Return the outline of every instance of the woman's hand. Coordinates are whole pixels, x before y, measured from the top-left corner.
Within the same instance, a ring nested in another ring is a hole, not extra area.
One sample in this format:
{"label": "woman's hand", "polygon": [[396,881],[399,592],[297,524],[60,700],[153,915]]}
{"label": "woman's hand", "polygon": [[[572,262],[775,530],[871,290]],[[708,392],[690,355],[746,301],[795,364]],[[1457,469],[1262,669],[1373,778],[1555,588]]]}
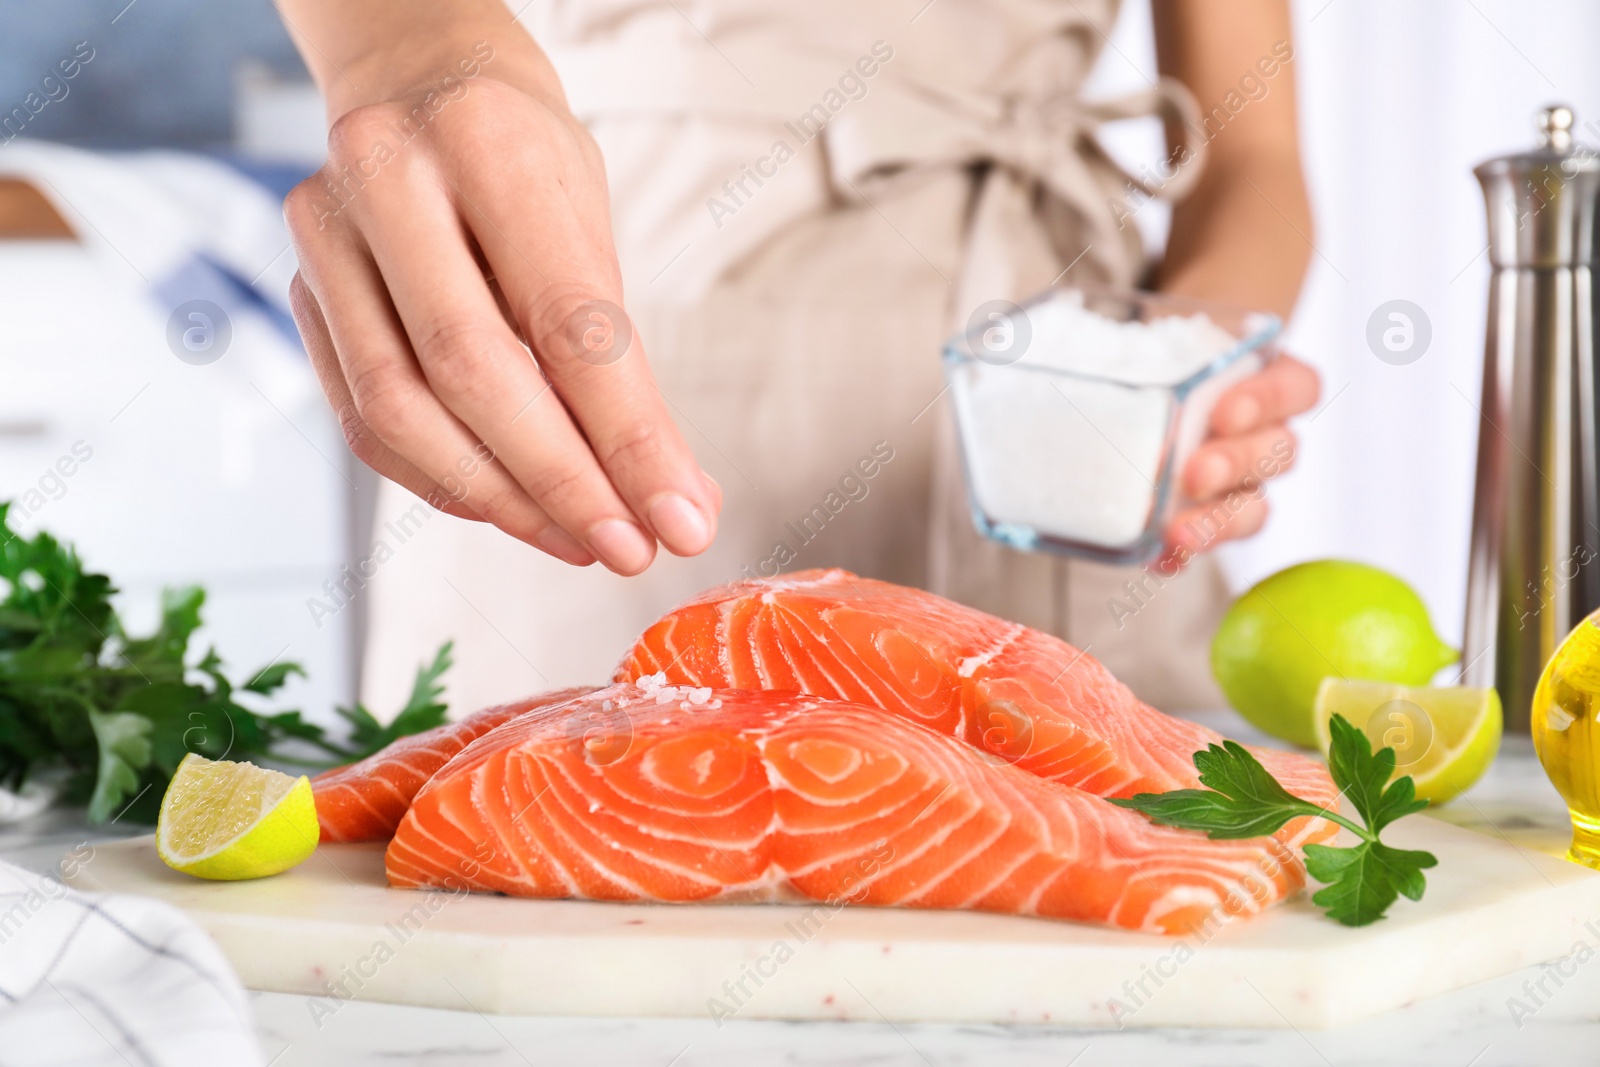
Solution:
{"label": "woman's hand", "polygon": [[387,43],[336,73],[323,72],[333,121],[327,166],[292,192],[285,206],[301,267],[292,291],[294,313],[320,380],[354,453],[371,467],[451,514],[483,520],[571,564],[601,562],[619,574],[634,575],[651,564],[657,541],[678,555],[704,551],[714,536],[721,491],[698,465],[675,426],[627,317],[612,239],[604,166],[594,142],[570,113],[552,72],[527,36],[499,9],[493,37],[429,41],[412,51]]}
{"label": "woman's hand", "polygon": [[1264,483],[1291,468],[1296,457],[1297,442],[1286,420],[1312,408],[1320,392],[1319,376],[1312,368],[1288,355],[1279,355],[1261,372],[1233,386],[1218,400],[1210,418],[1210,436],[1190,457],[1181,474],[1182,495],[1194,502],[1179,511],[1168,530],[1164,566],[1178,566],[1221,542],[1250,536],[1259,531],[1269,515]]}

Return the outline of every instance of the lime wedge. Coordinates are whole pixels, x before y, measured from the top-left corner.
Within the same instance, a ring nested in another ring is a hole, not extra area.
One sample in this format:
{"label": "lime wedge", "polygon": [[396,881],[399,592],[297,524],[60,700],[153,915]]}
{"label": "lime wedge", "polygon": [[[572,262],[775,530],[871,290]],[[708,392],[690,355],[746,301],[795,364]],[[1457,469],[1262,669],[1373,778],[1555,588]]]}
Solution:
{"label": "lime wedge", "polygon": [[1365,733],[1375,749],[1388,746],[1396,751],[1396,776],[1410,775],[1414,780],[1417,796],[1439,805],[1467,791],[1482,775],[1497,754],[1502,730],[1502,706],[1493,688],[1449,687],[1411,687],[1389,683],[1330,677],[1323,679],[1316,694],[1314,724],[1318,746],[1325,755],[1330,747],[1329,721],[1336,712]]}
{"label": "lime wedge", "polygon": [[191,753],[181,762],[163,798],[158,819],[157,850],[164,863],[178,871],[206,879],[237,880],[264,877],[290,869],[312,855],[320,835],[311,785],[305,775],[297,778],[245,762],[211,761]]}

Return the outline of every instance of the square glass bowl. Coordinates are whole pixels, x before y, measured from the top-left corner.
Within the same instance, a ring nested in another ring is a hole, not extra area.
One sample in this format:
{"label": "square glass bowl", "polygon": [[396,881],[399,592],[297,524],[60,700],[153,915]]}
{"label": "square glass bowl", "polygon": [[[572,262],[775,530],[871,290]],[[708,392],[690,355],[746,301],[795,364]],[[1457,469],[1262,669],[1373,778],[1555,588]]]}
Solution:
{"label": "square glass bowl", "polygon": [[[1227,387],[1261,369],[1276,353],[1269,346],[1283,328],[1277,317],[1203,301],[1130,290],[1073,285],[1050,290],[1018,305],[998,300],[982,306],[972,315],[967,332],[948,341],[942,355],[953,399],[973,522],[985,536],[1020,550],[1041,551],[1118,564],[1140,564],[1161,551],[1164,531],[1182,499],[1177,480],[1188,458],[1205,437],[1211,409]],[[1136,323],[1149,329],[1131,331],[1111,325]]]}

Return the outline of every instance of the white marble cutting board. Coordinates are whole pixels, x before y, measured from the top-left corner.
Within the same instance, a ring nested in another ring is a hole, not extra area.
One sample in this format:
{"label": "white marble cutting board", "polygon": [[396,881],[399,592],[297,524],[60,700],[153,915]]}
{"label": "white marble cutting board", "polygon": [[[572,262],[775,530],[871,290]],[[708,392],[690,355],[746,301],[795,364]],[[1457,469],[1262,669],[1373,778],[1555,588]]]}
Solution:
{"label": "white marble cutting board", "polygon": [[816,906],[667,906],[531,900],[389,889],[384,881],[380,846],[324,846],[304,865],[276,878],[240,883],[202,882],[163,867],[148,836],[99,846],[72,880],[79,888],[148,894],[182,907],[212,933],[250,988],[308,995],[308,1011],[325,1018],[351,998],[510,1014],[602,1015],[1051,1023],[1093,1026],[1334,1027],[1600,943],[1600,873],[1488,836],[1420,816],[1385,831],[1397,846],[1432,850],[1439,858],[1423,902],[1398,901],[1385,921],[1358,930],[1327,921],[1305,897],[1222,929],[1207,940],[1139,935],[1046,920],[962,913]]}

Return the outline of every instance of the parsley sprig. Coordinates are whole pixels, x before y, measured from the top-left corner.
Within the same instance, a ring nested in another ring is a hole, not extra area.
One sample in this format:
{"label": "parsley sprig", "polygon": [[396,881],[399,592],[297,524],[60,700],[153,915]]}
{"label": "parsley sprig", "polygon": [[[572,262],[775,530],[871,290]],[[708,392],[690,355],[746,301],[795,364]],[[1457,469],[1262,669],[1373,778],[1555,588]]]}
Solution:
{"label": "parsley sprig", "polygon": [[399,736],[434,727],[446,719],[439,678],[450,665],[449,643],[419,673],[407,706],[385,727],[362,705],[336,709],[350,729],[339,741],[294,710],[263,712],[245,706],[273,696],[302,667],[290,662],[274,662],[236,686],[213,649],[191,658],[188,645],[201,624],[205,592],[196,586],[163,591],[159,623],[147,637],[128,634],[111,601],[116,592],[109,576],[88,570],[72,547],[43,532],[24,538],[7,524],[8,504],[0,501],[0,784],[14,789],[41,773],[65,776],[67,799],[87,805],[89,819],[100,823],[117,815],[133,822],[154,822],[166,785],[181,759],[191,751],[213,759],[254,760],[321,768],[350,762],[379,750]]}
{"label": "parsley sprig", "polygon": [[1423,870],[1437,865],[1437,858],[1427,851],[1398,849],[1383,843],[1378,835],[1396,820],[1427,808],[1428,801],[1415,798],[1414,781],[1407,775],[1390,782],[1395,769],[1395,752],[1386,746],[1374,753],[1365,733],[1337,714],[1331,719],[1330,773],[1336,786],[1346,795],[1365,825],[1290,794],[1243,746],[1229,740],[1193,754],[1203,788],[1112,799],[1111,803],[1142,812],[1157,823],[1205,832],[1213,839],[1238,839],[1270,835],[1295,818],[1309,816],[1328,819],[1354,832],[1361,840],[1348,848],[1309,843],[1305,848],[1307,873],[1325,885],[1312,898],[1332,918],[1348,926],[1363,926],[1379,920],[1400,894],[1419,901],[1425,889]]}

